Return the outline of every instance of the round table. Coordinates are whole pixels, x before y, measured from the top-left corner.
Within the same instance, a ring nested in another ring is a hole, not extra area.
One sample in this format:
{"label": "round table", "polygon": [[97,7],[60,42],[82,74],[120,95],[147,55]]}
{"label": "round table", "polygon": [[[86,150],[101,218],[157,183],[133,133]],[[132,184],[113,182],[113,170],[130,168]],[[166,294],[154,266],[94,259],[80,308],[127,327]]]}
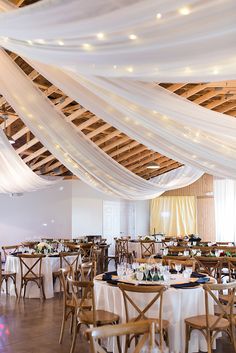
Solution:
{"label": "round table", "polygon": [[[185,345],[185,326],[184,319],[193,316],[205,314],[204,295],[204,290],[200,285],[199,287],[184,289],[180,289],[170,288],[164,292],[163,299],[163,319],[168,320],[169,322],[169,353],[183,353]],[[109,311],[119,315],[121,324],[122,323],[126,322],[125,312],[125,308],[121,290],[116,286],[108,284],[104,281],[94,279],[94,287],[96,302],[96,309],[101,309]],[[191,335],[191,339],[189,343],[189,353],[201,351],[207,351],[206,341],[202,334],[194,330]],[[149,294],[145,293],[145,298],[137,293],[130,293],[138,306],[143,303],[146,307],[148,300],[148,296],[153,297],[153,294]],[[154,304],[148,312],[148,316],[154,317],[157,312],[157,304]],[[214,314],[214,305],[213,300],[209,298],[210,310],[210,314]],[[115,340],[113,340],[114,347],[111,349],[114,353],[116,350]]]}
{"label": "round table", "polygon": [[[54,284],[53,281],[53,272],[57,272],[60,268],[60,256],[47,256],[42,259],[42,274],[44,277],[44,286],[46,299],[54,297],[54,292],[59,291],[59,281],[58,277]],[[19,295],[20,289],[21,274],[20,271],[20,259],[16,256],[8,255],[6,259],[5,270],[17,273],[16,274],[16,284],[18,293]],[[40,298],[40,292],[38,286],[33,282],[28,282],[26,289],[26,298]],[[15,296],[15,292],[14,285],[9,281],[9,294]],[[26,261],[32,261],[30,258]],[[73,257],[68,255],[68,258]]]}

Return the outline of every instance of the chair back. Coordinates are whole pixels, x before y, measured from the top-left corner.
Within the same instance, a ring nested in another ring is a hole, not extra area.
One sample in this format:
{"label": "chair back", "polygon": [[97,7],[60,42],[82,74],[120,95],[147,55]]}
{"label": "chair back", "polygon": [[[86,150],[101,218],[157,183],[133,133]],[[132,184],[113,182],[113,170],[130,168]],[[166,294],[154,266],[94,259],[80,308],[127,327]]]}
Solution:
{"label": "chair back", "polygon": [[209,257],[199,256],[195,256],[196,264],[199,270],[200,271],[204,272],[210,276],[213,277],[218,280],[219,278],[219,274],[221,266],[221,259],[216,257]]}
{"label": "chair back", "polygon": [[[229,282],[233,282],[231,281],[235,280],[236,268],[236,258],[234,257],[230,257],[226,259],[227,263],[228,274],[229,278]],[[222,259],[221,265],[222,263],[221,267],[223,267],[225,260]]]}
{"label": "chair back", "polygon": [[140,240],[141,253],[141,257],[144,258],[149,257],[155,254],[155,243],[154,241],[150,241]]}
{"label": "chair back", "polygon": [[[230,325],[235,325],[234,318],[234,304],[236,289],[236,281],[225,284],[204,284],[203,287],[205,291],[205,303],[206,319],[207,327],[213,330],[217,325],[222,318],[226,318],[229,322]],[[210,325],[209,314],[209,297],[211,297],[219,308],[220,312],[216,321],[214,321],[212,325]],[[222,303],[219,299],[219,293],[226,290],[228,291],[228,301],[226,305],[222,304]]]}
{"label": "chair back", "polygon": [[[159,318],[161,326],[162,312],[162,302],[163,294],[165,287],[161,285],[155,286],[156,285],[150,286],[136,286],[128,284],[120,283],[118,285],[122,292],[124,300],[126,317],[126,322],[128,322],[132,319],[134,321],[144,320],[149,319],[147,315],[150,308],[159,301],[159,306],[155,315],[156,318]],[[132,294],[134,297],[134,293],[138,294],[139,292],[140,300],[137,299],[137,296],[132,298]],[[131,317],[130,311],[137,314],[133,317]],[[145,294],[153,294],[150,298]],[[144,295],[145,297],[145,301],[143,301]]]}
{"label": "chair back", "polygon": [[70,273],[74,271],[74,272],[78,270],[79,265],[81,262],[81,256],[80,252],[72,252],[70,253],[66,252],[62,252],[59,254],[60,260],[60,268],[65,270]]}
{"label": "chair back", "polygon": [[4,256],[4,260],[6,261],[6,257],[12,253],[17,252],[20,246],[21,246],[19,243],[18,245],[2,246],[2,248]]}
{"label": "chair back", "polygon": [[86,262],[82,263],[79,267],[79,269],[81,276],[81,281],[93,281],[93,280],[96,275],[96,262],[94,261],[89,261],[91,262]]}
{"label": "chair back", "polygon": [[107,353],[101,345],[101,339],[105,338],[114,337],[119,337],[125,335],[135,335],[136,339],[135,343],[135,347],[133,349],[133,353],[141,353],[146,346],[150,347],[150,351],[154,347],[155,343],[155,323],[148,321],[139,321],[139,322],[114,325],[110,325],[99,327],[95,327],[86,331],[86,335],[88,340],[89,340],[91,349],[91,353]]}
{"label": "chair back", "polygon": [[178,259],[174,258],[176,259],[170,259],[168,260],[168,264],[171,269],[174,269],[176,264],[178,264],[182,266],[182,268],[186,269],[186,267],[192,267],[192,271],[195,271],[195,266],[196,262],[195,259],[191,259],[181,260],[177,258]]}
{"label": "chair back", "polygon": [[93,252],[94,244],[93,242],[88,242],[90,243],[83,243],[79,244],[80,252],[81,250],[82,261],[88,261],[92,260],[93,256]]}
{"label": "chair back", "polygon": [[19,254],[18,257],[20,261],[21,277],[24,279],[32,279],[30,280],[36,279],[40,277],[42,277],[42,259],[46,256],[43,254]]}
{"label": "chair back", "polygon": [[82,313],[86,319],[86,313],[88,313],[88,309],[86,305],[85,305],[87,300],[90,299],[91,301],[91,309],[93,313],[93,325],[96,326],[96,321],[97,323],[96,316],[95,300],[94,295],[94,285],[92,281],[78,281],[71,278],[73,277],[67,277],[68,282],[72,293],[72,297],[75,303],[77,314],[79,317]]}

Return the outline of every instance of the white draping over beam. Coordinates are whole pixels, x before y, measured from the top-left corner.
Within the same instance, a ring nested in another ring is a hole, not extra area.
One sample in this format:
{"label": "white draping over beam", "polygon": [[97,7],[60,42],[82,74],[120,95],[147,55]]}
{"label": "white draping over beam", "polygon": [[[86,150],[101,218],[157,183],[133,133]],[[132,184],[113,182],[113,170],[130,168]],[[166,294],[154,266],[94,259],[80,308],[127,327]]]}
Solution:
{"label": "white draping over beam", "polygon": [[236,172],[236,119],[232,117],[209,110],[184,99],[161,88],[152,88],[141,82],[135,82],[119,79],[110,80],[96,77],[89,78],[76,75],[70,75],[62,70],[45,65],[33,62],[29,63],[50,81],[75,100],[110,124],[151,149],[190,166],[197,168],[214,175],[235,178]]}
{"label": "white draping over beam", "polygon": [[[56,158],[60,160],[65,166],[84,181],[94,187],[104,192],[118,196],[127,199],[148,199],[159,195],[170,188],[165,186],[165,179],[167,178],[167,185],[170,182],[169,177],[164,175],[159,178],[160,184],[147,181],[136,175],[125,168],[115,161],[100,149],[83,134],[71,123],[67,123],[63,114],[57,111],[53,105],[12,60],[3,50],[0,50],[0,92],[12,106],[17,113],[34,134]],[[203,173],[198,170],[189,170],[188,185],[199,178]],[[186,174],[182,180],[178,173],[175,186],[173,181],[171,188],[177,188],[186,185]],[[173,179],[174,172],[170,175]]]}
{"label": "white draping over beam", "polygon": [[22,160],[11,145],[8,140],[1,128],[0,129],[0,193],[19,193],[33,191],[44,188],[54,185],[58,181],[54,180],[51,181],[39,176],[32,171]]}
{"label": "white draping over beam", "polygon": [[118,0],[114,1],[100,0],[45,0],[38,3],[0,15],[0,44],[4,47],[30,59],[58,66],[77,73],[116,77],[123,77],[138,78],[146,81],[173,82],[203,82],[224,80],[235,78],[236,72],[235,52],[236,42],[236,0],[176,0]]}

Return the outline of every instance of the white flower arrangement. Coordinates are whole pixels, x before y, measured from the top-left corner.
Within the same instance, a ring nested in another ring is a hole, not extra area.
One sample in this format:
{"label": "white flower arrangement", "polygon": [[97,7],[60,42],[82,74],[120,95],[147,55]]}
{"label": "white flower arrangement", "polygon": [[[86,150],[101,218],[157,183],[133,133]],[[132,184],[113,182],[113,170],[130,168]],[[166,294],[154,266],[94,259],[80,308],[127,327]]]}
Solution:
{"label": "white flower arrangement", "polygon": [[45,242],[39,242],[41,243],[37,244],[35,249],[37,253],[44,253],[44,250],[47,250],[47,252],[51,252],[52,248],[53,247],[49,246],[51,245]]}

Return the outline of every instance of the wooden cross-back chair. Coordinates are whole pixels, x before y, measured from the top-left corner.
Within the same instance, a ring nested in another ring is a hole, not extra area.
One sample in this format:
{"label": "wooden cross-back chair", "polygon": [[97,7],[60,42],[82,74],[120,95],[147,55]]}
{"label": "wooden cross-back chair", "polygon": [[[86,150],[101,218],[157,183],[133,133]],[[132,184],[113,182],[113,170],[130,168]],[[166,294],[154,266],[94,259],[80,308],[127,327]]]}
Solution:
{"label": "wooden cross-back chair", "polygon": [[[70,333],[72,333],[72,329],[73,325],[75,311],[76,305],[75,301],[72,297],[72,293],[68,284],[67,276],[71,276],[73,278],[76,276],[74,272],[69,273],[64,270],[65,269],[60,269],[60,279],[63,291],[63,310],[61,327],[59,339],[59,343],[61,344],[63,340],[64,332],[65,328],[65,324],[68,319],[71,319],[70,324]],[[91,298],[89,298],[83,301],[83,308],[88,310],[91,309],[92,305]],[[80,301],[79,297],[77,301]]]}
{"label": "wooden cross-back chair", "polygon": [[129,238],[119,238],[121,239],[117,239],[117,250],[119,259],[118,261],[119,263],[123,262],[132,263],[132,254],[133,253],[129,252]]}
{"label": "wooden cross-back chair", "polygon": [[[60,269],[64,269],[66,273],[70,273],[74,272],[77,273],[78,271],[79,264],[81,263],[81,256],[80,252],[69,252],[71,253],[65,252],[61,252],[60,254],[59,252],[60,265]],[[61,271],[59,270],[54,272],[53,273],[53,277],[54,283],[56,279],[60,277],[61,273]],[[60,280],[60,293],[62,289],[62,284]]]}
{"label": "wooden cross-back chair", "polygon": [[[196,316],[185,319],[186,330],[185,353],[188,353],[188,343],[190,339],[191,333],[193,330],[197,330],[201,331],[207,341],[207,345],[208,353],[212,353],[212,348],[213,342],[219,332],[226,332],[230,338],[233,345],[234,351],[236,352],[235,322],[234,311],[233,313],[236,287],[236,282],[232,282],[225,284],[204,284],[203,287],[205,291],[205,315]],[[229,299],[227,305],[223,305],[220,301],[217,294],[224,290],[228,290],[229,295]],[[209,297],[213,299],[218,308],[218,315],[209,315]]]}
{"label": "wooden cross-back chair", "polygon": [[174,269],[176,264],[180,264],[182,267],[182,269],[186,269],[186,267],[191,267],[193,272],[194,271],[195,271],[196,260],[195,259],[191,259],[181,260],[178,258],[174,258],[176,259],[170,259],[168,260],[168,264],[171,269]]}
{"label": "wooden cross-back chair", "polygon": [[210,277],[214,277],[217,281],[220,281],[220,275],[221,263],[221,259],[216,257],[209,257],[199,256],[195,256],[196,264],[196,266],[199,272],[203,272],[210,276]]}
{"label": "wooden cross-back chair", "polygon": [[[119,321],[119,316],[113,313],[103,310],[96,310],[95,304],[94,291],[94,283],[91,281],[76,281],[69,277],[68,278],[68,282],[72,291],[72,297],[75,303],[76,313],[74,316],[73,328],[72,341],[71,346],[70,353],[74,352],[77,334],[79,331],[82,324],[89,326],[99,326],[113,324],[117,324]],[[86,306],[87,300],[90,300],[91,306],[90,311]],[[120,346],[118,341],[118,346],[120,351]]]}
{"label": "wooden cross-back chair", "polygon": [[13,253],[17,252],[19,248],[22,245],[20,244],[16,244],[18,245],[2,246],[3,254],[4,254],[4,258],[3,260],[4,262],[6,261],[6,257],[12,253]]}
{"label": "wooden cross-back chair", "polygon": [[1,292],[1,288],[4,281],[5,281],[6,289],[6,293],[8,296],[8,283],[9,279],[11,279],[14,285],[14,286],[16,297],[18,296],[16,284],[16,273],[14,272],[6,271],[2,269],[1,254],[0,252],[0,294]]}
{"label": "wooden cross-back chair", "polygon": [[155,243],[154,241],[150,241],[140,240],[141,256],[143,258],[149,257],[155,254]]}
{"label": "wooden cross-back chair", "polygon": [[[155,322],[155,331],[160,336],[158,345],[162,353],[163,350],[163,340],[165,339],[167,346],[168,344],[168,330],[169,322],[162,319],[162,312],[163,292],[165,291],[165,287],[160,285],[158,286],[136,286],[128,284],[120,283],[118,285],[122,292],[125,306],[126,322],[136,322],[140,320],[150,320]],[[157,309],[155,317],[149,317],[148,314],[149,309],[155,304],[159,304]],[[134,335],[130,337],[127,334],[126,339],[126,343],[125,352],[127,352],[130,346],[131,342],[135,337]],[[141,299],[143,299],[145,295],[145,306],[139,304],[136,296],[134,300],[131,296],[135,294],[139,293]],[[132,308],[132,313],[136,311],[136,316],[131,317],[129,308]],[[147,294],[153,294],[150,299],[149,299]]]}
{"label": "wooden cross-back chair", "polygon": [[21,279],[19,300],[20,300],[22,293],[23,288],[24,290],[23,297],[25,298],[27,284],[31,282],[34,282],[38,287],[40,291],[40,296],[41,300],[45,299],[44,282],[44,278],[42,274],[42,259],[46,256],[42,254],[19,254],[18,257],[20,261]]}
{"label": "wooden cross-back chair", "polygon": [[[236,280],[236,258],[234,257],[230,257],[226,258],[222,258],[221,263],[220,276],[222,280],[225,276],[228,282],[231,282]],[[229,295],[224,293],[220,293],[219,297],[221,302],[226,303],[229,301]],[[234,302],[236,306],[236,297],[235,295]],[[226,273],[225,271],[226,268]]]}
{"label": "wooden cross-back chair", "polygon": [[141,353],[147,346],[151,351],[155,346],[155,323],[148,321],[139,321],[139,322],[114,325],[105,326],[101,327],[97,327],[90,329],[86,331],[86,336],[90,343],[91,353],[108,353],[101,345],[101,340],[105,338],[118,337],[126,335],[134,335],[138,337],[136,345],[133,349],[132,353]]}
{"label": "wooden cross-back chair", "polygon": [[86,243],[81,243],[79,244],[79,248],[81,253],[82,259],[82,261],[91,261],[93,257],[94,242],[93,244],[93,242],[90,242]]}

